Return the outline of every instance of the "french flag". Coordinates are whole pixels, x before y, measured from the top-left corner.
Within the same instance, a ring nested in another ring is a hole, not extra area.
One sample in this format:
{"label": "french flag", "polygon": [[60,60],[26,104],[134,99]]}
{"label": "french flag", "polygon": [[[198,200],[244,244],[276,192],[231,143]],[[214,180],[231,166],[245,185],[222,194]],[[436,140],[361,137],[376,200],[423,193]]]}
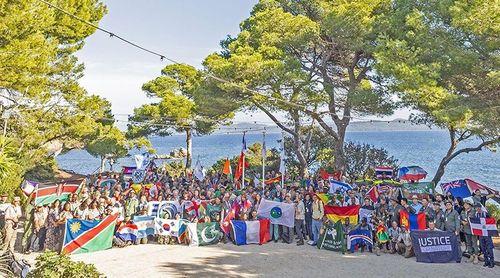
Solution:
{"label": "french flag", "polygon": [[137,225],[133,224],[127,224],[123,226],[122,226],[117,230],[116,235],[119,238],[124,241],[130,241],[135,242],[137,238],[138,234],[138,229]]}
{"label": "french flag", "polygon": [[231,221],[234,241],[236,245],[256,244],[260,245],[266,243],[270,240],[270,234],[269,230],[270,226],[270,219],[262,219],[255,221],[247,221],[233,220]]}

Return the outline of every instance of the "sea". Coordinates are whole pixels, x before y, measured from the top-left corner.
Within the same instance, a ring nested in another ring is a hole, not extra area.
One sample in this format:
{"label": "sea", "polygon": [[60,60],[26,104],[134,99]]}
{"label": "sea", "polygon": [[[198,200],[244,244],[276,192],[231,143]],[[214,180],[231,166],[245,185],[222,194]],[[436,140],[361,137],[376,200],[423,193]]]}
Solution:
{"label": "sea", "polygon": [[[425,169],[428,173],[427,181],[432,178],[443,156],[447,151],[449,142],[448,133],[444,131],[429,130],[431,131],[391,131],[347,132],[346,140],[362,143],[366,143],[386,149],[391,155],[398,159],[399,166],[407,166],[418,165]],[[466,178],[472,179],[482,184],[500,189],[500,153],[488,150],[460,155],[450,162],[442,179],[443,182]],[[199,159],[203,167],[209,167],[215,162],[220,159],[237,155],[241,152],[242,134],[215,134],[203,136],[194,136],[193,141],[193,164]],[[57,157],[60,168],[83,174],[91,174],[98,170],[100,163],[99,159],[92,156],[83,150],[73,150]],[[151,142],[158,154],[169,154],[172,150],[185,147],[185,137],[180,134],[166,137],[150,137]],[[278,142],[283,136],[279,133],[266,134],[266,147],[271,148],[278,148]],[[134,166],[133,154],[139,151],[133,151],[130,156],[120,159],[114,167],[118,170],[120,166]],[[262,141],[262,134],[246,134],[247,145]],[[464,142],[464,146],[475,146],[479,141]]]}

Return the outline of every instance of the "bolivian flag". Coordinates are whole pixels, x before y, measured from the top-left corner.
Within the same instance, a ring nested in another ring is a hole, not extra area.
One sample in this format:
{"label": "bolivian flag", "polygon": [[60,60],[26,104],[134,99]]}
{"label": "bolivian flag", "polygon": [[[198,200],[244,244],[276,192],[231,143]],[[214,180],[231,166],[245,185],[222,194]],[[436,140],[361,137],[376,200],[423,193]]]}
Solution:
{"label": "bolivian flag", "polygon": [[360,206],[358,205],[341,207],[325,205],[324,208],[324,212],[327,217],[335,223],[341,219],[344,224],[346,218],[349,218],[351,224],[357,224],[358,222],[358,218]]}

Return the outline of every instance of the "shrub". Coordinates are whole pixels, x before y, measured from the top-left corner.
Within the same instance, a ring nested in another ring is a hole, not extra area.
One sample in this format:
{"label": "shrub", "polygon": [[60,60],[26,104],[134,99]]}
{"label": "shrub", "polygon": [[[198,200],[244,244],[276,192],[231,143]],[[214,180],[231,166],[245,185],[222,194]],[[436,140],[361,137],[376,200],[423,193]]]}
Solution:
{"label": "shrub", "polygon": [[45,252],[37,257],[36,260],[35,269],[29,273],[28,277],[39,278],[82,278],[105,277],[100,273],[99,273],[94,265],[81,262],[74,262],[66,255],[60,255],[54,252]]}

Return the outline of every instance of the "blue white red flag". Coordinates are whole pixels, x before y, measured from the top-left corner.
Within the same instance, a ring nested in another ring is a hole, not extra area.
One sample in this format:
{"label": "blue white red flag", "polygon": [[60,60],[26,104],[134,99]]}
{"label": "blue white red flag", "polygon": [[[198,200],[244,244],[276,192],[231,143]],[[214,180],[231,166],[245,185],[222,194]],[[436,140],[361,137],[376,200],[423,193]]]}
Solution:
{"label": "blue white red flag", "polygon": [[262,219],[255,221],[250,221],[232,220],[231,222],[234,241],[236,245],[257,244],[262,244],[267,243],[270,239],[270,223],[269,219]]}
{"label": "blue white red flag", "polygon": [[124,241],[130,241],[135,242],[137,238],[138,233],[138,229],[137,225],[130,223],[128,224],[126,224],[117,229],[116,236],[117,237]]}

